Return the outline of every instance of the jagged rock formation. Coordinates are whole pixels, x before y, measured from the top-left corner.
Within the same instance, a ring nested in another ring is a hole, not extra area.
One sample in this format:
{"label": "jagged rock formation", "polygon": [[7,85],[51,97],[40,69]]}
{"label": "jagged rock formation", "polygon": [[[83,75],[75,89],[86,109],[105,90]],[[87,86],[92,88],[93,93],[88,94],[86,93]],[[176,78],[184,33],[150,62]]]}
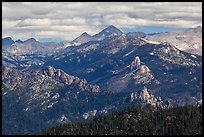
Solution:
{"label": "jagged rock formation", "polygon": [[81,79],[77,77],[70,75],[59,69],[55,69],[55,68],[51,66],[47,66],[49,67],[45,68],[43,72],[44,72],[45,76],[47,76],[47,75],[51,77],[57,78],[63,82],[64,83],[68,85],[76,84],[79,85],[83,92],[85,90],[88,91],[94,92],[98,92],[100,91],[100,87],[97,85],[92,85],[88,84],[86,80],[85,79]]}
{"label": "jagged rock formation", "polygon": [[146,84],[152,81],[157,82],[155,83],[159,84],[159,81],[156,80],[150,70],[146,65],[141,65],[141,62],[139,57],[137,55],[131,64],[130,67],[130,73],[129,75],[133,76],[134,81],[135,79],[135,84],[139,84],[141,83]]}
{"label": "jagged rock formation", "polygon": [[140,94],[140,98],[144,100],[149,100],[147,99],[151,96],[150,95],[146,87],[144,87],[144,88]]}
{"label": "jagged rock formation", "polygon": [[126,71],[126,73],[121,75],[117,75],[111,79],[111,80],[107,82],[110,83],[108,89],[108,90],[121,91],[126,91],[128,90],[128,86],[131,87],[135,87],[135,89],[138,85],[147,84],[151,84],[156,86],[157,85],[161,83],[156,79],[152,73],[152,72],[143,62],[143,66],[141,63],[140,57],[138,56],[136,56],[133,60],[131,64],[127,67],[124,68],[124,71]]}
{"label": "jagged rock formation", "polygon": [[143,104],[148,104],[154,107],[163,107],[161,108],[167,107],[167,104],[164,104],[164,103],[161,98],[162,97],[157,97],[151,93],[151,90],[150,90],[145,87],[140,91],[138,92],[132,92],[130,95],[130,101],[133,102],[139,102]]}
{"label": "jagged rock formation", "polygon": [[130,69],[131,67],[131,70],[141,65],[140,59],[137,55],[131,64]]}
{"label": "jagged rock formation", "polygon": [[159,83],[160,82],[156,80],[148,67],[144,65],[140,65],[142,66],[139,66],[137,70],[133,71],[133,79],[135,79],[135,83],[137,84],[141,83],[146,84],[152,81],[152,80],[156,82],[158,85]]}
{"label": "jagged rock formation", "polygon": [[94,35],[93,37],[98,40],[101,40],[109,36],[115,35],[119,35],[123,34],[122,31],[115,27],[116,26],[111,25],[109,26],[100,32]]}
{"label": "jagged rock formation", "polygon": [[[3,66],[2,69],[2,116],[3,121],[2,128],[5,134],[30,134],[38,131],[46,127],[56,124],[64,122],[69,122],[82,117],[80,116],[90,108],[94,108],[99,105],[96,101],[101,99],[95,99],[95,95],[102,94],[101,90],[98,85],[93,85],[89,84],[86,80],[70,75],[59,69],[56,69],[50,65],[42,70],[33,70],[21,71],[16,69]],[[59,115],[62,115],[61,119],[59,119]],[[23,122],[24,127],[21,126]]]}
{"label": "jagged rock formation", "polygon": [[34,81],[36,82],[32,82],[37,84],[32,84],[33,86],[40,90],[38,87],[39,86],[40,88],[41,83],[46,81],[46,79],[50,79],[57,82],[56,80],[63,83],[67,85],[77,85],[82,91],[99,92],[101,91],[99,86],[98,85],[94,85],[88,84],[86,80],[85,79],[81,79],[68,74],[63,71],[59,69],[55,69],[54,67],[50,66],[48,66],[48,67],[42,70],[31,71],[21,71],[11,68],[7,67],[3,67],[2,72],[2,78],[3,82],[5,80],[7,81],[3,83],[6,87],[12,90],[14,90],[14,88],[20,88],[16,85],[25,86],[30,82]]}

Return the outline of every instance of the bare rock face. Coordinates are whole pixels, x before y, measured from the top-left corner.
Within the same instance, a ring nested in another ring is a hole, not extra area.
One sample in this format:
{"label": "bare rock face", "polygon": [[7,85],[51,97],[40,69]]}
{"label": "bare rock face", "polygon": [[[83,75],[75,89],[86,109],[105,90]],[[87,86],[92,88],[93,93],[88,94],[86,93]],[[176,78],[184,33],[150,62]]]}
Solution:
{"label": "bare rock face", "polygon": [[140,98],[144,100],[148,100],[150,97],[150,95],[146,87],[144,87],[144,88],[140,94]]}
{"label": "bare rock face", "polygon": [[151,70],[145,65],[141,65],[141,62],[139,57],[137,55],[131,64],[130,67],[130,75],[132,75],[134,80],[135,80],[135,84],[142,84],[140,83],[146,84],[152,81],[156,82],[158,85],[159,81],[156,80],[151,72]]}
{"label": "bare rock face", "polygon": [[131,64],[131,67],[130,65],[131,70],[141,65],[141,62],[139,57],[137,55]]}
{"label": "bare rock face", "polygon": [[51,77],[55,75],[54,72],[54,68],[50,66],[48,66],[48,75]]}
{"label": "bare rock face", "polygon": [[[133,84],[130,86],[137,86],[139,84],[152,84],[157,85],[161,83],[155,78],[153,73],[152,72],[149,67],[148,67],[144,64],[145,63],[141,64],[140,58],[137,56],[130,65],[128,65],[125,69],[128,71],[121,75],[117,75],[111,78],[107,83],[108,87],[108,91],[114,91],[118,92],[122,91],[126,89],[128,89],[128,85]],[[114,72],[116,71],[112,71],[113,74],[118,74]]]}
{"label": "bare rock face", "polygon": [[146,84],[150,82],[155,82],[155,84],[159,84],[160,82],[154,77],[149,68],[145,65],[140,65],[142,66],[139,66],[137,70],[132,70],[133,78],[135,80],[135,84],[142,84],[140,83]]}
{"label": "bare rock face", "polygon": [[145,65],[141,65],[135,75],[136,77],[140,77],[143,73],[144,74],[150,73],[150,69],[146,66]]}
{"label": "bare rock face", "polygon": [[72,85],[75,84],[79,86],[82,91],[85,91],[98,92],[100,91],[100,87],[97,85],[92,85],[88,84],[86,80],[85,79],[81,79],[77,77],[70,75],[66,73],[62,70],[58,69],[53,68],[55,67],[49,66],[48,67],[44,69],[44,73],[46,76],[53,77],[58,79],[64,83],[68,85]]}
{"label": "bare rock face", "polygon": [[78,37],[72,41],[72,44],[79,45],[83,43],[85,43],[89,41],[93,40],[93,37],[88,34],[85,32],[83,33]]}
{"label": "bare rock face", "polygon": [[57,77],[60,77],[61,75],[61,70],[59,69],[57,69]]}
{"label": "bare rock face", "polygon": [[138,92],[132,92],[130,95],[130,102],[138,102],[142,104],[146,104],[144,105],[148,104],[154,107],[160,106],[161,107],[166,107],[161,98],[162,97],[157,97],[151,93],[151,90],[150,90],[145,87],[140,91]]}
{"label": "bare rock face", "polygon": [[8,82],[4,82],[4,86],[11,90],[13,90],[16,86],[17,85],[22,86],[27,84],[25,83],[31,82],[35,83],[34,86],[36,89],[43,90],[41,89],[40,88],[41,82],[42,82],[46,79],[50,79],[53,81],[65,84],[71,86],[69,85],[73,85],[77,87],[82,91],[95,92],[100,92],[101,90],[99,86],[97,85],[92,85],[88,83],[85,79],[81,79],[77,77],[70,75],[59,69],[55,69],[54,67],[50,66],[49,66],[42,70],[30,71],[22,71],[12,68],[6,67],[2,67],[2,80],[6,79],[5,80]]}
{"label": "bare rock face", "polygon": [[92,88],[92,92],[96,92],[100,91],[100,87],[97,85],[93,85]]}

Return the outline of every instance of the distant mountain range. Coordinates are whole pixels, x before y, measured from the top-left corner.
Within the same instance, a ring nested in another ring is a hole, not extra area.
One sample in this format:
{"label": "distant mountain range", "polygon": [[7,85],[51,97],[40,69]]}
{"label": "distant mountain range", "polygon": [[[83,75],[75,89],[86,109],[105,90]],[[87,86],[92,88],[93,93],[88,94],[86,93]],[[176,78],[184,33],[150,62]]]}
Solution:
{"label": "distant mountain range", "polygon": [[112,25],[110,26],[98,33],[92,36],[91,36],[85,32],[81,34],[81,35],[72,41],[72,43],[76,45],[81,45],[79,44],[85,43],[91,41],[95,41],[102,40],[107,37],[115,35],[119,35],[123,34],[122,31],[121,31],[117,28],[114,26]]}
{"label": "distant mountain range", "polygon": [[[111,25],[95,35],[91,36],[85,32],[71,42],[65,42],[57,43],[51,42],[43,43],[38,41],[33,38],[23,41],[13,41],[11,37],[2,39],[2,63],[2,126],[3,134],[30,134],[51,126],[65,122],[70,123],[84,119],[90,119],[96,116],[105,114],[115,110],[119,110],[130,104],[152,105],[155,108],[168,108],[177,105],[193,104],[192,105],[202,104],[202,57],[199,50],[202,50],[202,38],[201,27],[198,27],[183,31],[162,33],[150,35],[140,32],[132,32],[124,35],[119,29]],[[67,120],[61,120],[62,117]]]}
{"label": "distant mountain range", "polygon": [[[200,55],[202,56],[202,28],[201,26],[197,26],[197,27],[186,30],[169,32],[165,32],[152,34],[146,34],[142,32],[132,32],[125,34],[128,36],[132,35],[131,36],[143,38],[147,41],[151,43],[162,43],[167,42],[172,45],[176,46],[179,49],[185,51],[189,53]],[[119,29],[112,25],[111,25],[100,32],[92,36],[86,33],[87,32],[82,33],[79,37],[75,38],[72,42],[68,42],[64,45],[69,46],[77,46],[84,43],[91,41],[97,41],[102,40],[107,37],[115,35],[121,35],[124,33],[123,32],[119,30]],[[13,44],[17,45],[22,43],[30,45],[28,44],[32,43],[37,42],[34,38],[31,38],[27,40],[23,41],[19,40],[15,41],[10,37],[2,38],[2,42],[3,50],[5,46],[6,47],[10,46]],[[53,44],[54,48],[58,48],[54,45]],[[56,44],[59,46],[59,44],[55,43]],[[40,49],[38,50],[42,50],[44,49]]]}
{"label": "distant mountain range", "polygon": [[202,56],[202,27],[198,26],[195,28],[194,28],[182,31],[167,32],[163,33],[156,34],[156,35],[147,36],[144,38],[151,41],[160,42],[168,42],[170,44],[175,46],[179,49],[185,51],[189,53],[200,55]]}

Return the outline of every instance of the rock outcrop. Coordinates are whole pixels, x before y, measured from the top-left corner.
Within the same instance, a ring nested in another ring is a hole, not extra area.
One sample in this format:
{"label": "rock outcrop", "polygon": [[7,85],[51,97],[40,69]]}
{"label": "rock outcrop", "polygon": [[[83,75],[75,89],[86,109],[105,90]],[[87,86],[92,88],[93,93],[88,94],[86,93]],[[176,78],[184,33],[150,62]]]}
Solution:
{"label": "rock outcrop", "polygon": [[143,100],[148,100],[150,98],[150,94],[146,87],[144,87],[144,88],[140,94],[140,98]]}
{"label": "rock outcrop", "polygon": [[55,75],[54,72],[54,68],[50,66],[48,66],[47,70],[48,68],[48,73],[47,74],[51,77]]}
{"label": "rock outcrop", "polygon": [[161,97],[157,97],[151,93],[151,90],[150,90],[145,87],[140,91],[138,92],[132,92],[130,95],[130,102],[137,102],[142,104],[147,105],[147,104],[152,106],[155,107],[167,107],[162,100]]}
{"label": "rock outcrop", "polygon": [[141,62],[139,57],[137,55],[131,64],[131,67],[130,65],[131,70],[141,65]]}
{"label": "rock outcrop", "polygon": [[2,69],[2,80],[6,81],[2,84],[6,87],[11,90],[14,90],[14,88],[18,88],[20,86],[25,86],[29,83],[34,83],[32,84],[36,89],[43,90],[39,88],[41,84],[45,82],[45,80],[50,79],[50,80],[65,84],[70,86],[72,85],[78,87],[83,91],[97,92],[101,91],[99,86],[98,85],[94,85],[88,84],[88,83],[85,79],[81,79],[77,77],[70,75],[59,69],[55,69],[54,67],[50,66],[49,66],[42,70],[23,71],[18,70],[13,68],[3,66]]}
{"label": "rock outcrop", "polygon": [[141,62],[139,57],[137,55],[131,64],[130,67],[130,75],[132,75],[134,80],[135,80],[135,84],[139,84],[141,83],[146,84],[152,81],[152,80],[157,83],[158,83],[160,82],[156,80],[150,70],[146,65],[141,65]]}
{"label": "rock outcrop", "polygon": [[100,87],[97,85],[92,85],[88,84],[86,80],[85,79],[81,79],[77,77],[70,75],[66,73],[62,70],[58,69],[53,68],[55,67],[49,66],[46,68],[45,68],[43,72],[45,76],[48,76],[53,77],[58,79],[64,83],[68,85],[78,85],[82,91],[85,91],[98,92],[100,91]]}

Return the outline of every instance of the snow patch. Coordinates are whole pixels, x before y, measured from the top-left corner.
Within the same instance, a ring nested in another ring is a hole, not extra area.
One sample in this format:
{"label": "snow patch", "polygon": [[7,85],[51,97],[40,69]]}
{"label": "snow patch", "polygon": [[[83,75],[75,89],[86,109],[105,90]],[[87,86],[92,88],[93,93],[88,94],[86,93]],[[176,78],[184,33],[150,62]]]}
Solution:
{"label": "snow patch", "polygon": [[43,80],[45,77],[45,75],[42,75]]}
{"label": "snow patch", "polygon": [[112,74],[116,74],[116,71],[112,71],[111,70]]}
{"label": "snow patch", "polygon": [[24,111],[28,111],[29,109],[27,106],[24,110],[23,108]]}
{"label": "snow patch", "polygon": [[155,44],[160,44],[160,42],[152,41],[146,39],[140,38],[143,40],[148,43]]}
{"label": "snow patch", "polygon": [[202,99],[197,102],[200,104],[202,104]]}
{"label": "snow patch", "polygon": [[153,55],[155,54],[152,52],[148,54]]}
{"label": "snow patch", "polygon": [[124,57],[129,55],[135,51],[136,50],[133,50],[123,56]]}
{"label": "snow patch", "polygon": [[29,67],[33,65],[30,64],[26,65],[28,64],[23,65],[26,67]]}
{"label": "snow patch", "polygon": [[128,66],[125,67],[128,68],[132,65],[128,65]]}
{"label": "snow patch", "polygon": [[6,95],[7,93],[8,92],[4,92],[3,95]]}
{"label": "snow patch", "polygon": [[191,55],[191,57],[196,58],[198,58],[194,55]]}
{"label": "snow patch", "polygon": [[49,104],[50,105],[46,107],[48,108],[51,108],[52,106],[58,102],[59,101],[54,101],[56,102],[51,102],[53,103]]}

